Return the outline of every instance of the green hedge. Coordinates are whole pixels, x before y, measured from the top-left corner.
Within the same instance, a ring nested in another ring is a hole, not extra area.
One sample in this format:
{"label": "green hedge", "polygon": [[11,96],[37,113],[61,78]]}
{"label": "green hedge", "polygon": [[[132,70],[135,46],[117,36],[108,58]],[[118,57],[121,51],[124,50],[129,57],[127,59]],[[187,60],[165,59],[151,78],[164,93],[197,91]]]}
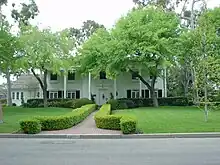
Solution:
{"label": "green hedge", "polygon": [[95,115],[95,121],[97,128],[107,129],[116,130],[122,130],[122,132],[126,134],[131,133],[135,133],[136,129],[137,122],[136,119],[132,118],[125,117],[116,115],[111,115],[111,105],[109,104],[104,104],[100,109]]}
{"label": "green hedge", "polygon": [[[48,107],[53,107],[70,108],[79,108],[84,105],[91,104],[95,103],[87,98],[82,98],[80,99],[48,99],[47,101],[48,103]],[[43,107],[44,106],[43,99],[30,99],[26,101],[28,102],[23,105],[24,107],[33,108]]]}
{"label": "green hedge", "polygon": [[41,132],[41,125],[39,120],[33,119],[28,119],[30,120],[26,120],[20,121],[20,125],[21,131],[22,129],[24,133],[31,134],[35,134]]}
{"label": "green hedge", "polygon": [[133,118],[129,117],[122,117],[120,123],[120,127],[122,131],[123,134],[131,134],[136,132],[137,128],[136,129],[137,125],[137,121]]}
{"label": "green hedge", "polygon": [[[78,108],[67,114],[62,116],[52,116],[50,117],[46,116],[34,117],[33,120],[39,122],[41,127],[41,130],[49,130],[47,131],[56,130],[60,130],[70,128],[75,125],[81,122],[82,121],[98,107],[94,104],[88,104],[90,105],[85,105],[80,108]],[[21,121],[20,124],[21,129],[26,133],[35,133],[35,132],[29,132],[25,131],[25,129],[27,130],[32,129],[29,127],[31,126],[25,123],[27,122]],[[22,126],[21,124],[22,122]]]}
{"label": "green hedge", "polygon": [[[137,99],[127,98],[122,98],[120,99],[114,100],[110,100],[106,103],[111,104],[111,108],[112,110],[121,109],[135,108],[140,107],[146,107],[153,106],[153,100],[150,98],[141,98]],[[188,98],[184,97],[170,97],[166,98],[158,98],[158,104],[161,106],[188,106],[193,105],[192,102],[189,101]]]}

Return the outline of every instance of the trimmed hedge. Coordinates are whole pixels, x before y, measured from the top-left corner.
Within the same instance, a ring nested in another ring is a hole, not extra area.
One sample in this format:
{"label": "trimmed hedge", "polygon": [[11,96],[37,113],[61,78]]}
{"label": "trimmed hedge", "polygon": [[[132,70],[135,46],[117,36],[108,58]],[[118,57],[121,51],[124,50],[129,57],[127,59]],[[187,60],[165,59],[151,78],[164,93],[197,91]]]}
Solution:
{"label": "trimmed hedge", "polygon": [[133,118],[129,117],[123,117],[121,118],[120,127],[121,129],[123,134],[131,134],[136,132],[137,128],[136,129],[137,125],[137,121]]}
{"label": "trimmed hedge", "polygon": [[[75,125],[79,123],[84,120],[87,116],[93,112],[97,107],[95,104],[88,104],[90,105],[85,105],[80,108],[78,108],[67,114],[62,116],[46,116],[34,117],[32,120],[40,122],[41,130],[49,130],[47,131],[56,130],[60,130],[70,128]],[[26,124],[25,120],[20,122],[20,126],[22,130],[26,133],[30,133],[31,134],[36,132],[32,132],[24,131],[31,129],[29,124]],[[21,124],[22,122],[22,126]],[[37,131],[36,133],[38,133]]]}
{"label": "trimmed hedge", "polygon": [[39,120],[33,119],[28,119],[30,120],[26,120],[20,121],[20,125],[21,131],[22,129],[24,133],[31,134],[35,134],[41,132],[41,125]]}
{"label": "trimmed hedge", "polygon": [[[70,108],[75,108],[73,109],[79,108],[84,105],[91,104],[95,103],[87,98],[82,98],[80,99],[48,99],[47,101],[48,103],[48,107],[53,107]],[[24,104],[24,107],[33,108],[43,107],[44,106],[43,99],[30,99],[26,101],[28,102]]]}
{"label": "trimmed hedge", "polygon": [[95,115],[95,121],[97,128],[107,129],[116,130],[122,130],[122,132],[126,134],[131,133],[135,133],[136,129],[137,122],[136,119],[132,118],[125,117],[116,115],[111,115],[111,105],[109,104],[104,104],[100,109]]}
{"label": "trimmed hedge", "polygon": [[[138,99],[126,98],[123,98],[115,100],[110,100],[106,103],[111,104],[111,108],[112,110],[121,109],[125,109],[141,107],[146,107],[153,106],[153,100],[150,98],[142,98]],[[184,97],[170,97],[166,98],[158,98],[158,104],[161,106],[188,106],[193,105],[192,102],[189,101],[188,98]]]}

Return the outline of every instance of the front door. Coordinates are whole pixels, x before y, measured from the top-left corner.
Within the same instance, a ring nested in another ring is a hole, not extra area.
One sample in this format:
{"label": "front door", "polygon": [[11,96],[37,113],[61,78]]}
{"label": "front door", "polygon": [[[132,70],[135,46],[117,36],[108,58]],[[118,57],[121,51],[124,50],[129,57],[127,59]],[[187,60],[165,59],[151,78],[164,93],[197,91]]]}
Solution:
{"label": "front door", "polygon": [[108,90],[106,89],[100,89],[99,92],[99,105],[102,105],[106,103],[109,99]]}

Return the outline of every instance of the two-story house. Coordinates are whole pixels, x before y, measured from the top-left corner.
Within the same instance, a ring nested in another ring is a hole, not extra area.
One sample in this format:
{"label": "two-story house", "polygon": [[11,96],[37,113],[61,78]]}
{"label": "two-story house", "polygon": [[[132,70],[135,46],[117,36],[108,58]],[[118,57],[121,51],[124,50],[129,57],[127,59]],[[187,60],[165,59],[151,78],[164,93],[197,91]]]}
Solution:
{"label": "two-story house", "polygon": [[[108,100],[112,98],[139,98],[141,97],[146,98],[150,98],[150,91],[138,78],[133,75],[129,73],[121,73],[115,80],[107,79],[105,72],[101,72],[98,78],[93,78],[90,74],[83,76],[77,72],[69,72],[68,75],[64,75],[60,76],[56,74],[49,74],[47,78],[48,86],[47,96],[49,99],[62,98],[74,98],[72,99],[81,98],[87,98],[91,99],[92,94],[97,104],[102,105]],[[13,84],[17,84],[16,88],[12,87],[12,96],[13,102],[20,106],[21,102],[22,97],[26,101],[31,98],[42,98],[42,91],[37,81],[34,76],[29,74],[30,75],[23,75]],[[167,97],[166,78],[158,78],[155,85],[157,97]],[[144,80],[151,81],[150,77],[146,76],[142,73]],[[19,84],[23,88],[18,88]],[[28,79],[25,81],[25,77]]]}

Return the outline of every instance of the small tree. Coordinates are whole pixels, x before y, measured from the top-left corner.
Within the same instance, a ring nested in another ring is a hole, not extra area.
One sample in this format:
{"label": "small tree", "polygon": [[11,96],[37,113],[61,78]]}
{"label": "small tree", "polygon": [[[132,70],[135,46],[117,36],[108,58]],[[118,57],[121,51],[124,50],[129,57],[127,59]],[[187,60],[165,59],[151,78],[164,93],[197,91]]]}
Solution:
{"label": "small tree", "polygon": [[[24,47],[22,54],[23,57],[19,60],[20,66],[28,71],[29,69],[36,78],[40,85],[43,92],[44,107],[47,107],[47,80],[48,72],[52,72],[57,74],[61,74],[61,69],[68,70],[70,66],[71,61],[69,60],[71,57],[70,52],[73,48],[74,43],[69,37],[69,31],[65,30],[60,32],[53,33],[48,29],[40,30],[36,27],[31,26],[22,27],[25,29],[20,36],[20,40]],[[37,74],[36,70],[42,71],[44,77],[41,77]]]}

